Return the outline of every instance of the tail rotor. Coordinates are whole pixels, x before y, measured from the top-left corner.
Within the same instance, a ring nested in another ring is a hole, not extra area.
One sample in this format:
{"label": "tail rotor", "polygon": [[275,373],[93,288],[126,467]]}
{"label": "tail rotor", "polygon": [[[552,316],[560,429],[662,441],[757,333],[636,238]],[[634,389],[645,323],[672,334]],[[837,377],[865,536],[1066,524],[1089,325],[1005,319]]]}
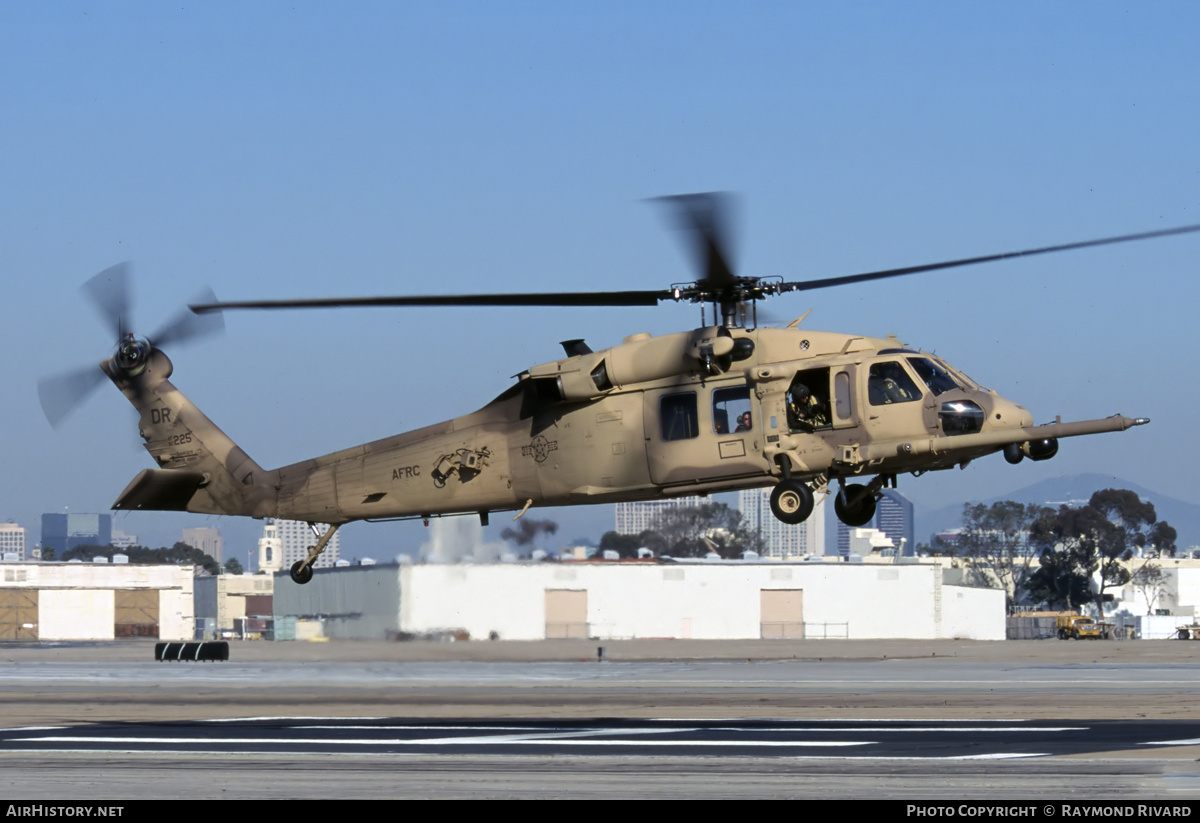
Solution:
{"label": "tail rotor", "polygon": [[[223,317],[219,312],[197,315],[184,308],[149,338],[138,337],[132,331],[131,307],[132,303],[129,282],[130,263],[123,262],[106,269],[88,280],[81,288],[115,338],[116,344],[111,360],[112,367],[132,378],[142,371],[155,348],[170,344],[188,343],[224,331]],[[43,412],[53,428],[57,428],[107,377],[104,368],[99,364],[79,368],[39,380],[38,392]],[[206,288],[194,301],[216,302],[212,290]]]}

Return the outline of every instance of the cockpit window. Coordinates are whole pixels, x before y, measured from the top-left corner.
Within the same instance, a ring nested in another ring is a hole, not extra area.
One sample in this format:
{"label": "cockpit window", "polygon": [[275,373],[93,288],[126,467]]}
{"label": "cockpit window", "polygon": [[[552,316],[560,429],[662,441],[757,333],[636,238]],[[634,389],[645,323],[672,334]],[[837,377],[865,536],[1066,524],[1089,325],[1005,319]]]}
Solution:
{"label": "cockpit window", "polygon": [[871,366],[868,378],[868,398],[871,405],[884,405],[916,401],[920,399],[921,392],[898,361],[886,361]]}
{"label": "cockpit window", "polygon": [[944,369],[956,377],[956,379],[970,390],[988,390],[960,369],[954,367],[939,358],[931,358]]}
{"label": "cockpit window", "polygon": [[929,359],[918,357],[911,357],[907,360],[918,376],[922,379],[932,392],[936,396],[958,388],[963,388],[948,371]]}

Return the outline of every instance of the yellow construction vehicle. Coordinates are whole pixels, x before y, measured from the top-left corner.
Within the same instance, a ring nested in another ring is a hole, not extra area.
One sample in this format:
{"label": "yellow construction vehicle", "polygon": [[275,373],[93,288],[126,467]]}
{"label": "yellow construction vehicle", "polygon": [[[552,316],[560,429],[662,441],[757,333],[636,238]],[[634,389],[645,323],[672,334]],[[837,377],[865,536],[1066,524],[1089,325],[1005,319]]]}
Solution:
{"label": "yellow construction vehicle", "polygon": [[1059,639],[1099,639],[1105,636],[1104,629],[1092,619],[1072,611],[1060,613],[1056,619],[1057,635]]}

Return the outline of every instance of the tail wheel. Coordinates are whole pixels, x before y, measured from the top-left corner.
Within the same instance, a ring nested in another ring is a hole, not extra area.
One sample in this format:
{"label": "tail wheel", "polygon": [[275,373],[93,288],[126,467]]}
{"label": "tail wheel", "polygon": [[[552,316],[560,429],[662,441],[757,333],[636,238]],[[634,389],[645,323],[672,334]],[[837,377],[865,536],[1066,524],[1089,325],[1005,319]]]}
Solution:
{"label": "tail wheel", "polygon": [[311,580],[313,576],[313,570],[311,566],[306,566],[304,561],[298,561],[291,566],[290,575],[294,582],[301,585],[305,584]]}
{"label": "tail wheel", "polygon": [[804,522],[812,513],[814,506],[814,500],[811,490],[801,482],[791,479],[787,479],[780,482],[772,492],[770,500],[771,509],[776,518],[785,523],[795,525]]}
{"label": "tail wheel", "polygon": [[874,517],[876,510],[876,499],[874,494],[868,491],[865,486],[858,484],[851,484],[844,487],[835,497],[835,515],[845,524],[852,527],[860,527],[866,525]]}

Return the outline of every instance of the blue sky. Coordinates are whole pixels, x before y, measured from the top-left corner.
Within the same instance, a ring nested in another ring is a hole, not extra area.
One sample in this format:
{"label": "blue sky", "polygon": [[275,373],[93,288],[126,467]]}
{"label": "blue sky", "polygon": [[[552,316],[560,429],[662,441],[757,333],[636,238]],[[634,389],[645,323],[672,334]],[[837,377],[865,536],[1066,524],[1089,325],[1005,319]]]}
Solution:
{"label": "blue sky", "polygon": [[[109,356],[111,344],[77,286],[119,260],[135,262],[138,328],[149,332],[206,283],[223,299],[412,293],[659,288],[692,278],[680,242],[648,196],[724,189],[739,193],[739,271],[801,280],[1200,222],[1200,7],[1193,3],[710,2],[606,3],[467,2],[243,3],[0,3],[0,232],[5,300],[0,515],[36,530],[41,511],[103,511],[150,458],[139,448],[131,409],[106,385],[55,432],[40,415],[36,379]],[[901,481],[901,491],[928,508],[965,494],[985,498],[1058,474],[1103,471],[1200,503],[1195,431],[1200,385],[1193,378],[1199,237],[1182,237],[778,298],[768,310],[818,329],[888,335],[939,353],[983,383],[1027,405],[1039,420],[1148,415],[1154,423],[1131,432],[1066,441],[1055,461],[1011,467],[997,456],[958,472]],[[172,353],[176,384],[262,464],[276,466],[470,411],[499,393],[519,370],[559,357],[558,340],[582,336],[598,349],[637,331],[664,333],[696,325],[692,306],[621,310],[447,309],[229,314],[225,337]],[[185,526],[217,525],[235,542],[258,533],[229,519],[135,514],[117,517],[116,527],[165,542]],[[347,553],[384,557],[425,537],[418,527],[355,525],[343,533]],[[608,509],[553,513],[566,535],[598,533],[612,524]]]}

